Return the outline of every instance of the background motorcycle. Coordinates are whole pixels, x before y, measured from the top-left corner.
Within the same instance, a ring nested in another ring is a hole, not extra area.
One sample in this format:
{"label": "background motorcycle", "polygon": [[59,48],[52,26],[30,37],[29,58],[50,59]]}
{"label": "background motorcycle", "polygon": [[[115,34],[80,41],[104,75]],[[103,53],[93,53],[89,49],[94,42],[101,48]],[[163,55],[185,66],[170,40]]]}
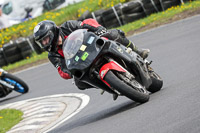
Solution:
{"label": "background motorcycle", "polygon": [[22,94],[27,93],[29,91],[29,87],[28,86],[24,81],[17,77],[9,73],[2,69],[0,69],[0,98],[3,97],[7,96],[8,94],[12,92],[12,90],[13,90]]}
{"label": "background motorcycle", "polygon": [[120,44],[114,41],[108,40],[103,39],[95,34],[84,29],[80,29],[75,31],[68,36],[64,43],[63,48],[64,55],[66,62],[67,68],[76,79],[89,84],[92,86],[103,90],[116,95],[123,95],[137,102],[143,103],[149,101],[149,92],[155,92],[160,90],[163,84],[163,82],[159,75],[153,71],[153,70],[150,66],[151,63],[146,60],[144,60],[136,53],[129,48],[127,48]]}

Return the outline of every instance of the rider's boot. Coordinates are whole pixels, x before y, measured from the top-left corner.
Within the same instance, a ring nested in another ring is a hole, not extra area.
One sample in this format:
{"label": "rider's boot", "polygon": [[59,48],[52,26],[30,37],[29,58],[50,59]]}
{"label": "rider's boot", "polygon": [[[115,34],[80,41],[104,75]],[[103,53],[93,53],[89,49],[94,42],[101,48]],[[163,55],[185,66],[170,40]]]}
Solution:
{"label": "rider's boot", "polygon": [[132,42],[129,40],[129,44],[126,46],[132,48],[132,50],[136,52],[138,54],[144,59],[146,59],[148,56],[150,52],[150,50],[148,49],[138,49],[136,45]]}
{"label": "rider's boot", "polygon": [[150,50],[148,49],[143,49],[139,50],[139,49],[135,52],[137,53],[144,59],[146,59],[148,56],[150,52]]}
{"label": "rider's boot", "polygon": [[126,37],[124,32],[121,30],[115,29],[111,29],[113,30],[108,30],[108,32],[103,35],[102,36],[107,38],[111,40],[113,40],[120,43],[121,44],[127,47],[127,48],[129,47],[138,54],[144,59],[147,58],[150,51],[151,50],[145,49],[138,49],[135,44]]}
{"label": "rider's boot", "polygon": [[115,40],[119,40],[117,41],[122,43],[120,44],[124,44],[127,48],[129,47],[138,54],[144,59],[146,59],[147,58],[150,51],[149,49],[138,49],[136,45],[126,37],[124,32],[120,30],[118,30],[118,32],[120,36],[117,37],[119,38]]}

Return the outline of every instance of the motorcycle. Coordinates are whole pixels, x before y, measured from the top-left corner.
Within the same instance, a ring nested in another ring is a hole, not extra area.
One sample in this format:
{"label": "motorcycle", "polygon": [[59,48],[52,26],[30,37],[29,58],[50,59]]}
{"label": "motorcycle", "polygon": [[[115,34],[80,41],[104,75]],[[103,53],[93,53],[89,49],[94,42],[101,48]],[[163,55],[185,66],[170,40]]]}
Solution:
{"label": "motorcycle", "polygon": [[11,93],[13,90],[22,94],[27,93],[29,91],[29,87],[28,86],[24,81],[17,77],[9,73],[2,69],[0,69],[0,98],[4,97]]}
{"label": "motorcycle", "polygon": [[148,60],[142,58],[136,53],[129,48],[127,48],[119,43],[96,35],[94,33],[90,32],[85,29],[80,29],[71,33],[65,41],[63,47],[63,51],[65,59],[66,66],[73,76],[73,77],[94,87],[118,96],[122,95],[134,101],[141,103],[147,102],[150,98],[150,94],[158,91],[162,88],[163,82],[161,78],[150,66],[151,62],[147,61]]}

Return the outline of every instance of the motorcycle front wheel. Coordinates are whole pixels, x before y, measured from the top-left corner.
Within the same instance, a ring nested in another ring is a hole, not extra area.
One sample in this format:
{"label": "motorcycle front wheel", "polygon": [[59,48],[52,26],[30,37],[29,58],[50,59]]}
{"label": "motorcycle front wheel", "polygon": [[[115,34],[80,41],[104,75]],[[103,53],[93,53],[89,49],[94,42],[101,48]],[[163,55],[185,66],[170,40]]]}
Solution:
{"label": "motorcycle front wheel", "polygon": [[145,89],[140,83],[135,80],[130,81],[133,82],[135,84],[134,87],[129,85],[125,82],[117,77],[112,71],[107,71],[109,72],[105,75],[104,79],[111,87],[119,92],[123,95],[129,98],[134,101],[141,103],[144,103],[148,101],[150,97],[147,91],[145,91]]}
{"label": "motorcycle front wheel", "polygon": [[29,87],[28,86],[24,81],[17,77],[11,74],[7,73],[5,73],[3,77],[3,80],[11,85],[15,86],[14,87],[14,90],[18,92],[23,94],[28,92],[29,91]]}

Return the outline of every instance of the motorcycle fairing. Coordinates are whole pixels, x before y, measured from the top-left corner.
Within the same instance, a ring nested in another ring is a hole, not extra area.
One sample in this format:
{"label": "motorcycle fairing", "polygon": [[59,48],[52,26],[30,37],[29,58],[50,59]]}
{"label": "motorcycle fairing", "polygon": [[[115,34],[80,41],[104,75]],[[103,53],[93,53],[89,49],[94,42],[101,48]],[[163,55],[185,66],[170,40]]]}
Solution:
{"label": "motorcycle fairing", "polygon": [[103,82],[110,87],[110,86],[104,79],[105,76],[109,70],[113,70],[121,72],[125,72],[127,71],[116,62],[114,61],[112,61],[102,66],[99,72],[100,77]]}
{"label": "motorcycle fairing", "polygon": [[118,45],[116,45],[116,43],[112,41],[109,42],[111,42],[109,47],[107,48],[107,52],[114,55],[116,57],[120,58],[124,61],[125,61],[129,68],[131,69],[135,69],[137,72],[139,76],[140,74],[140,79],[146,88],[148,88],[152,82],[147,70],[146,66],[145,68],[145,63],[139,55],[133,51],[131,53],[127,53],[126,50],[127,48],[125,46],[121,45],[120,46],[121,49],[119,51]]}

